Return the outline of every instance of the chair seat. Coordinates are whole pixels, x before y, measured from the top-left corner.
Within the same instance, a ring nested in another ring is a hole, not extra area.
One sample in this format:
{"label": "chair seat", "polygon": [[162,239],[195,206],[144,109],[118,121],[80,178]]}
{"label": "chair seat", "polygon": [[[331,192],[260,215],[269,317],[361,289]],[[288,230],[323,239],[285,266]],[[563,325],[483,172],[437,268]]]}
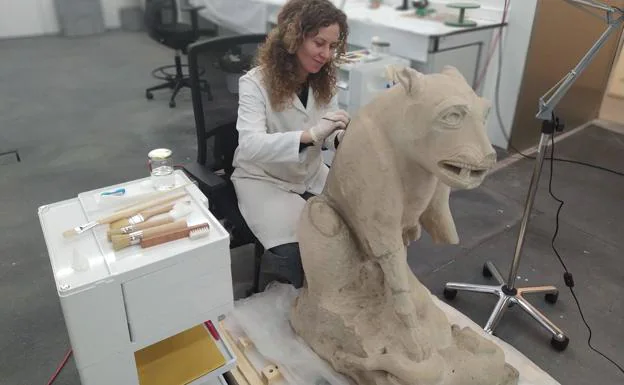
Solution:
{"label": "chair seat", "polygon": [[157,29],[158,33],[161,37],[161,42],[165,45],[173,49],[180,50],[185,50],[187,46],[196,41],[197,36],[191,25],[180,23],[176,23],[174,24],[161,25]]}

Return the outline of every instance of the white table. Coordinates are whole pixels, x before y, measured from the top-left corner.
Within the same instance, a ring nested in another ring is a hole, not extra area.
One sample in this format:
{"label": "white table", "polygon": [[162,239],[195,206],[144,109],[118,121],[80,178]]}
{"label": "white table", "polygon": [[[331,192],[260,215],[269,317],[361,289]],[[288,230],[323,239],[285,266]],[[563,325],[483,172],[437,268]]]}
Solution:
{"label": "white table", "polygon": [[[105,205],[99,197],[99,192],[125,186],[128,195],[137,195],[151,191],[148,178],[79,194],[78,197],[40,207],[39,216],[78,372],[83,385],[139,384],[134,352],[210,320],[216,327],[220,317],[232,310],[233,302],[229,241],[229,235],[207,208],[207,199],[193,183],[185,188],[191,198],[193,211],[187,219],[189,225],[209,222],[211,229],[208,236],[193,240],[186,238],[144,249],[136,245],[115,252],[106,237],[106,226],[101,226],[72,238],[63,238],[63,231],[93,220],[111,212],[118,207]],[[222,337],[214,340],[225,360],[225,365],[193,382],[192,385],[223,384],[222,374],[234,367],[236,359]],[[190,182],[184,173],[176,170],[176,184],[181,185]]]}
{"label": "white table", "polygon": [[[497,10],[467,10],[467,17],[477,22],[476,27],[464,28],[448,26],[439,21],[414,17],[414,10],[406,11],[397,11],[393,5],[383,5],[377,9],[369,9],[365,0],[347,0],[343,11],[347,14],[350,31],[348,43],[357,48],[367,48],[375,35],[391,43],[390,54],[411,60],[411,66],[425,73],[439,72],[444,65],[454,65],[478,92],[483,84],[476,84],[478,75],[482,71],[493,34],[501,24],[502,13]],[[189,0],[194,5],[201,5],[206,8],[199,12],[201,16],[227,29],[239,34],[267,32],[275,23],[280,8],[285,4],[285,0]],[[440,13],[458,14],[457,10],[445,8],[444,4],[431,4]]]}

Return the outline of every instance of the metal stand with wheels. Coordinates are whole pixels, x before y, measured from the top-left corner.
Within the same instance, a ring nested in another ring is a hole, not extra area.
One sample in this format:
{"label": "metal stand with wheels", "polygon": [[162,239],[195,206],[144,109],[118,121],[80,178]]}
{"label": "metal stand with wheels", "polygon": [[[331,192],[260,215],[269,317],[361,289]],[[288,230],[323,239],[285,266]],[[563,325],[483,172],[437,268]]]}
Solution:
{"label": "metal stand with wheels", "polygon": [[523,294],[545,294],[546,301],[555,304],[558,298],[558,289],[553,286],[546,286],[519,288],[515,288],[515,282],[526,234],[527,228],[534,202],[547,146],[555,130],[561,130],[557,119],[552,122],[544,122],[534,169],[525,206],[524,212],[520,226],[520,230],[510,271],[506,281],[493,263],[489,261],[483,266],[483,275],[487,277],[494,277],[497,281],[498,285],[482,285],[450,282],[446,284],[444,291],[445,298],[454,300],[458,290],[493,294],[500,297],[484,328],[487,333],[492,333],[508,307],[513,304],[517,304],[547,330],[552,336],[551,343],[554,348],[561,351],[567,347],[569,339],[562,331],[543,314],[525,299]]}
{"label": "metal stand with wheels", "polygon": [[[506,282],[492,262],[486,262],[483,268],[483,275],[487,277],[493,277],[498,281],[498,285],[484,285],[450,282],[445,285],[444,294],[445,298],[450,300],[455,298],[459,290],[497,295],[499,298],[484,328],[486,332],[492,334],[509,305],[517,304],[552,335],[551,343],[554,348],[560,351],[565,350],[569,342],[569,338],[553,323],[544,315],[524,298],[524,294],[545,294],[545,300],[550,303],[555,303],[558,298],[558,289],[553,286],[548,286],[516,288],[515,283],[525,239],[528,224],[535,199],[544,158],[548,144],[555,132],[563,129],[553,112],[555,107],[611,35],[624,20],[624,14],[622,10],[591,0],[569,0],[568,2],[601,10],[606,12],[606,20],[608,27],[598,40],[571,71],[539,100],[539,110],[536,117],[543,120],[542,130],[537,152],[533,173],[530,184],[511,267]],[[612,17],[617,14],[617,18]]]}

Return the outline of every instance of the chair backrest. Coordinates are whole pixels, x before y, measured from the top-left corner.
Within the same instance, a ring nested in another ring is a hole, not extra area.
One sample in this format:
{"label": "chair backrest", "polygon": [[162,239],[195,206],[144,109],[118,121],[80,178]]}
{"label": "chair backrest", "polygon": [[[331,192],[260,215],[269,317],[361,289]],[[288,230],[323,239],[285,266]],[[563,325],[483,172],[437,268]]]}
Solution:
{"label": "chair backrest", "polygon": [[178,23],[178,13],[176,0],[146,0],[144,14],[144,23],[149,35],[158,41],[161,37],[160,31],[162,26],[165,26]]}
{"label": "chair backrest", "polygon": [[233,170],[232,165],[233,156],[238,143],[238,133],[236,129],[236,125],[238,110],[238,78],[253,66],[253,60],[258,48],[266,39],[266,34],[251,34],[226,37],[221,37],[200,41],[189,46],[188,57],[194,115],[196,124],[197,143],[198,149],[197,162],[213,170],[224,170],[229,176]]}

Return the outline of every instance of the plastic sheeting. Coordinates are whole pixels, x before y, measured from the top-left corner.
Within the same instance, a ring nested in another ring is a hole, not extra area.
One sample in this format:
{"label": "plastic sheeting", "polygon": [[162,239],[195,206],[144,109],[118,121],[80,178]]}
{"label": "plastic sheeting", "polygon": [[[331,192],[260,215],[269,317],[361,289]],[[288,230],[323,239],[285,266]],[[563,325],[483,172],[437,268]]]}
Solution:
{"label": "plastic sheeting", "polygon": [[[298,291],[291,285],[272,283],[264,292],[236,302],[233,310],[223,322],[228,329],[244,332],[264,358],[276,364],[289,384],[306,385],[316,384],[347,385],[353,384],[346,377],[335,372],[328,363],[315,354],[302,339],[295,334],[289,323],[289,311]],[[518,385],[556,385],[560,384],[525,356],[510,345],[496,337],[485,333],[482,328],[460,312],[434,297],[434,302],[445,312],[450,322],[462,326],[468,326],[484,337],[490,339],[503,349],[508,363],[514,366],[520,373]]]}

